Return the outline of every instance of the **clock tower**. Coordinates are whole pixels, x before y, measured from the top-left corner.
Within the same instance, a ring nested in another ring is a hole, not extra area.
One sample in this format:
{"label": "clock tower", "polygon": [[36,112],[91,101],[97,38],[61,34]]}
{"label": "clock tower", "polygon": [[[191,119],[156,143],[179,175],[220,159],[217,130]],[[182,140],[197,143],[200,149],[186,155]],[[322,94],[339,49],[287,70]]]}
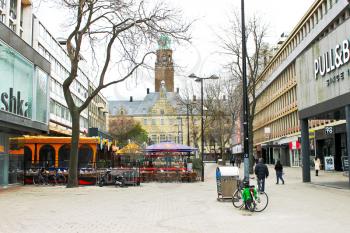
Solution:
{"label": "clock tower", "polygon": [[158,92],[160,91],[162,81],[166,82],[165,83],[165,88],[167,92],[174,92],[174,69],[172,57],[172,51],[170,48],[170,38],[164,35],[162,35],[158,41],[159,49],[158,47],[157,53],[156,51],[157,56],[155,64],[155,91]]}

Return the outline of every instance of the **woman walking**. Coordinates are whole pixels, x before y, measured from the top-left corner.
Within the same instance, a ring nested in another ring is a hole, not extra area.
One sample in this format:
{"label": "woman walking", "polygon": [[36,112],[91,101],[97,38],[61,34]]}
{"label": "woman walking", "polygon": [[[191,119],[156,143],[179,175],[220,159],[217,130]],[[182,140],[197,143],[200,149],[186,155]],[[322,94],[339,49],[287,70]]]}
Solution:
{"label": "woman walking", "polygon": [[281,179],[283,185],[285,183],[283,177],[282,178],[283,174],[283,167],[279,160],[278,160],[275,166],[276,176],[277,180],[276,184],[279,184],[279,179]]}
{"label": "woman walking", "polygon": [[321,163],[320,159],[317,157],[316,157],[314,161],[315,168],[315,172],[316,174],[314,175],[318,176],[318,173],[320,169]]}

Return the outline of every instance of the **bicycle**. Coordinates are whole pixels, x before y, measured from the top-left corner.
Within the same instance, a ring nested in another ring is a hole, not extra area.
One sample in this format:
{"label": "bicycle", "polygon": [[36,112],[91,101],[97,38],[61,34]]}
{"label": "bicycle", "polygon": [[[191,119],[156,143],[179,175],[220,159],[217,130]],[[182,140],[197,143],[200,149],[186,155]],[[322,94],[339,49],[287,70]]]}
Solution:
{"label": "bicycle", "polygon": [[55,176],[55,183],[58,184],[66,184],[67,180],[65,176],[61,173],[57,172]]}
{"label": "bicycle", "polygon": [[48,183],[48,177],[43,175],[40,171],[39,169],[35,175],[33,175],[33,184],[43,185],[47,185]]}
{"label": "bicycle", "polygon": [[[250,185],[247,187],[243,187],[243,182],[239,182],[236,190],[233,195],[232,199],[233,205],[234,207],[242,209],[244,206],[252,212],[262,212],[267,207],[268,203],[268,197],[266,193],[262,191],[258,191],[255,187],[254,185]],[[247,192],[249,196],[245,202],[243,197]]]}

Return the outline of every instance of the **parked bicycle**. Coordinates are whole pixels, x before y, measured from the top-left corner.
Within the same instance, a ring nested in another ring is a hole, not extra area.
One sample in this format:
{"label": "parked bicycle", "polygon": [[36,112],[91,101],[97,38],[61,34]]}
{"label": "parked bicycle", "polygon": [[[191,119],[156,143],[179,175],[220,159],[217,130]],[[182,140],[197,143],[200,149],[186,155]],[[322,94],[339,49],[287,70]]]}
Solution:
{"label": "parked bicycle", "polygon": [[52,177],[54,184],[65,184],[66,182],[67,181],[65,176],[60,169],[56,169],[58,170],[55,170],[53,175],[52,176]]}
{"label": "parked bicycle", "polygon": [[249,185],[249,181],[242,181],[244,182],[239,182],[236,190],[233,195],[232,200],[234,207],[242,209],[244,206],[244,208],[249,210],[252,212],[262,212],[267,207],[268,203],[268,197],[266,193],[262,191],[257,190],[255,186],[253,185]]}
{"label": "parked bicycle", "polygon": [[43,185],[47,185],[48,183],[48,172],[43,168],[39,169],[38,169],[36,174],[33,177],[33,184]]}
{"label": "parked bicycle", "polygon": [[51,173],[45,169],[43,168],[39,169],[38,169],[36,174],[34,175],[33,176],[33,184],[42,185],[46,185],[50,184],[54,185],[59,184],[65,184],[66,182],[66,178],[63,173],[59,170],[54,170],[53,173]]}

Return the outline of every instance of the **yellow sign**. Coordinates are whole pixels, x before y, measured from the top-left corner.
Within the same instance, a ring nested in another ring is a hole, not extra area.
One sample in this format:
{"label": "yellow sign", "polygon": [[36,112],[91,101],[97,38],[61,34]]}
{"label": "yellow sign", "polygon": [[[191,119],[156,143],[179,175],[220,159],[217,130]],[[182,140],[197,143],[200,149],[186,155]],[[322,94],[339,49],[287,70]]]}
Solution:
{"label": "yellow sign", "polygon": [[3,152],[1,153],[5,152],[4,146],[0,145],[0,153]]}

